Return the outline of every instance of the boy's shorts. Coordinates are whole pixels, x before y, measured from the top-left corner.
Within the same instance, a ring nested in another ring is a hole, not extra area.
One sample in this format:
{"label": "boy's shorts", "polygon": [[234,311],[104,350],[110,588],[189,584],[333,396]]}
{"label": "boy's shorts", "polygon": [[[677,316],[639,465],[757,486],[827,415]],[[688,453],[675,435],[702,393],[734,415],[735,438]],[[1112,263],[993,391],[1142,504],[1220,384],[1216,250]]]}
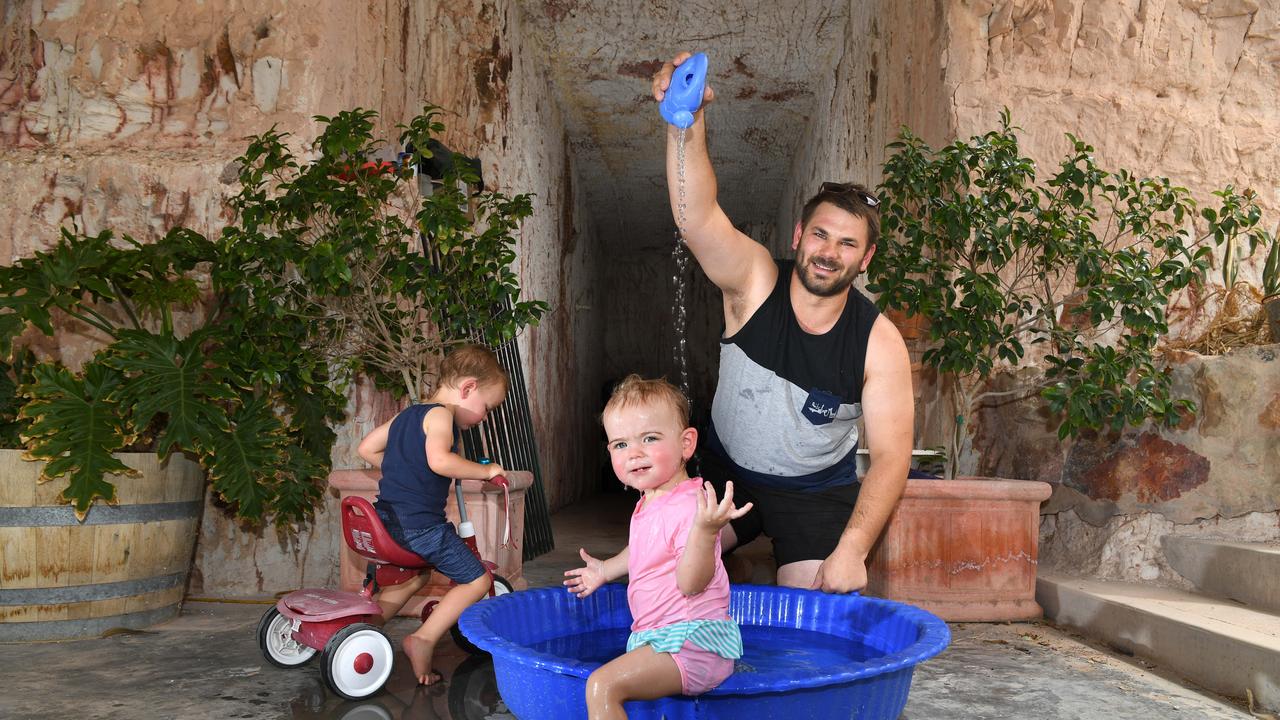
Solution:
{"label": "boy's shorts", "polygon": [[700,454],[700,469],[704,478],[712,483],[719,496],[723,497],[726,480],[734,481],[734,506],[741,507],[748,502],[754,503],[752,511],[730,522],[740,546],[747,544],[763,533],[772,539],[775,561],[779,567],[803,560],[825,560],[835,549],[855,507],[860,488],[860,483],[807,492],[780,489],[751,484],[735,477],[722,461],[710,452]]}
{"label": "boy's shorts", "polygon": [[376,509],[392,538],[402,547],[418,555],[440,572],[455,582],[465,584],[473,581],[486,573],[486,569],[471,550],[458,535],[452,523],[447,522],[425,529],[402,529],[381,509]]}
{"label": "boy's shorts", "polygon": [[686,640],[681,649],[671,655],[681,673],[682,691],[685,695],[694,696],[707,692],[718,686],[734,672],[735,661],[699,647]]}

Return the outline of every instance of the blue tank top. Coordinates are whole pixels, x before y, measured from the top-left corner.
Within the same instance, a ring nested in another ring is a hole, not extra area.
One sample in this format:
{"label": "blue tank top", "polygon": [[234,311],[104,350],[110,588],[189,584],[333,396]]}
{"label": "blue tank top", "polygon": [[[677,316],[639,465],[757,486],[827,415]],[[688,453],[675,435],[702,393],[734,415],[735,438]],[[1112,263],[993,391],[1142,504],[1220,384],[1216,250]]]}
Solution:
{"label": "blue tank top", "polygon": [[[419,530],[446,523],[445,508],[451,480],[432,471],[427,462],[423,421],[428,412],[439,404],[415,404],[400,412],[391,422],[381,468],[381,477],[376,508],[387,516],[388,530],[394,535],[400,530]],[[453,451],[457,449],[458,433],[455,426]]]}

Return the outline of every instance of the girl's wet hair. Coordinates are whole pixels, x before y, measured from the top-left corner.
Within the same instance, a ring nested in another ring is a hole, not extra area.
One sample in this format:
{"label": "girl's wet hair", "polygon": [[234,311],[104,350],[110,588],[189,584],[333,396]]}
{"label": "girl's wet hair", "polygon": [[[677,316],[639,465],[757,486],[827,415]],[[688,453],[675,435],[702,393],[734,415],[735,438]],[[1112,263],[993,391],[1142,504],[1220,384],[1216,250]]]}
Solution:
{"label": "girl's wet hair", "polygon": [[664,379],[646,379],[634,373],[627,376],[615,386],[602,414],[612,411],[636,405],[665,404],[675,411],[681,428],[689,427],[690,413],[690,402],[679,389]]}

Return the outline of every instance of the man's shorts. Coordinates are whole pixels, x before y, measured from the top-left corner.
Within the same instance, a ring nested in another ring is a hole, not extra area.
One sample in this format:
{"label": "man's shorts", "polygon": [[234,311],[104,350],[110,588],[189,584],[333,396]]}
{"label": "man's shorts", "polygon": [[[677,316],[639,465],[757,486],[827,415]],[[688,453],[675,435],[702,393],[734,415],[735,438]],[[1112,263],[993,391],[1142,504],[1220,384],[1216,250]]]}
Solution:
{"label": "man's shorts", "polygon": [[703,477],[715,487],[719,497],[723,498],[725,481],[734,481],[734,505],[739,508],[749,502],[754,504],[753,509],[745,515],[730,522],[740,546],[747,544],[763,533],[772,539],[775,561],[779,567],[803,560],[825,560],[835,549],[855,507],[860,487],[858,483],[810,492],[784,490],[752,484],[735,477],[723,461],[710,452],[700,453],[700,470]]}
{"label": "man's shorts", "polygon": [[467,545],[458,535],[452,523],[446,522],[424,529],[403,529],[380,507],[377,511],[392,538],[402,547],[418,555],[440,572],[458,584],[465,584],[473,581],[486,573],[486,569]]}

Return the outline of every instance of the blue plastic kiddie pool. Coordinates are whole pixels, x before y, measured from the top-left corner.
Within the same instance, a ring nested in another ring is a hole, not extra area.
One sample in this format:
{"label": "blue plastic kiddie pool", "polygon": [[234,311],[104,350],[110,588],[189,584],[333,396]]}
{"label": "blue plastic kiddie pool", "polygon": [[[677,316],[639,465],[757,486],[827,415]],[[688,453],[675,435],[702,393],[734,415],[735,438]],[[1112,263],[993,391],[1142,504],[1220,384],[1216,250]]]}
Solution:
{"label": "blue plastic kiddie pool", "polygon": [[[800,719],[834,718],[866,720],[895,720],[905,706],[915,665],[943,651],[951,637],[946,623],[926,611],[900,603],[855,595],[836,595],[771,586],[734,585],[731,592],[730,613],[740,624],[745,652],[732,676],[716,689],[696,698],[680,696],[627,704],[628,717],[678,720],[697,718]],[[471,642],[492,654],[499,692],[510,710],[522,720],[586,718],[585,689],[587,676],[599,666],[623,653],[632,619],[626,602],[626,585],[607,584],[583,600],[560,588],[543,588],[504,595],[475,604],[463,613],[458,626]]]}

